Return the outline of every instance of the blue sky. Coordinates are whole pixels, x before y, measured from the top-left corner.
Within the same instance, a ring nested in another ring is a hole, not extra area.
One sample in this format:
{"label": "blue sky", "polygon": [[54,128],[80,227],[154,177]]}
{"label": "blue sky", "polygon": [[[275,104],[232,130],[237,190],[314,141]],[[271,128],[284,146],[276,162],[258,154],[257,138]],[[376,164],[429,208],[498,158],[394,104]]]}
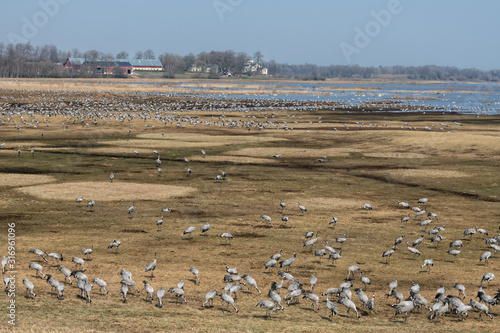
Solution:
{"label": "blue sky", "polygon": [[116,54],[123,49],[132,55],[138,50],[153,49],[157,55],[166,52],[184,54],[215,50],[230,50],[246,52],[250,55],[261,50],[265,60],[294,64],[313,63],[321,65],[338,64],[357,64],[363,66],[394,65],[421,65],[430,64],[456,66],[462,68],[499,69],[500,0],[469,1],[459,0],[353,0],[349,1],[325,0],[177,0],[151,1],[43,0],[31,1],[3,0],[0,15],[0,42],[29,41],[34,45],[53,44],[64,51],[77,48],[81,51],[93,49]]}

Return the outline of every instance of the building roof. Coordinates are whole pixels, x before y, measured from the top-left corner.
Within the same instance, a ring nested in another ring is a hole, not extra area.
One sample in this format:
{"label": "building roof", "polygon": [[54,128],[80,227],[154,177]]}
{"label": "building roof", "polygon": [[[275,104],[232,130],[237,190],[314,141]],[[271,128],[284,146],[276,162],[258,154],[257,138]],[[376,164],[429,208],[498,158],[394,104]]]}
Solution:
{"label": "building roof", "polygon": [[157,59],[116,59],[116,61],[121,62],[128,62],[134,67],[162,67],[162,63]]}
{"label": "building roof", "polygon": [[117,59],[102,61],[87,61],[86,58],[68,58],[71,65],[81,65],[85,63],[101,66],[114,66],[115,63],[118,63],[122,67],[162,67],[162,63],[156,59]]}

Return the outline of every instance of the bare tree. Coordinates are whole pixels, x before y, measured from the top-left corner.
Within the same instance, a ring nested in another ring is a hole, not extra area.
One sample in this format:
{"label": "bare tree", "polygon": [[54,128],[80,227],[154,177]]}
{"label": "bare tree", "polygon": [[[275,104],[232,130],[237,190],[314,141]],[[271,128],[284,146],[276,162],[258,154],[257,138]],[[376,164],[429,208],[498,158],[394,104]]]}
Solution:
{"label": "bare tree", "polygon": [[160,55],[159,60],[161,61],[164,72],[164,77],[169,78],[173,78],[175,77],[175,73],[179,70],[179,68],[182,64],[182,58],[181,56],[169,53],[165,53],[165,54]]}
{"label": "bare tree", "polygon": [[154,51],[151,49],[147,49],[143,54],[143,58],[146,59],[156,59],[156,57]]}
{"label": "bare tree", "polygon": [[258,52],[255,52],[253,56],[254,60],[257,64],[260,64],[264,56],[263,55],[260,51],[256,51]]}
{"label": "bare tree", "polygon": [[129,56],[128,52],[124,51],[122,51],[120,52],[116,55],[117,60],[118,59],[125,59],[129,58]]}
{"label": "bare tree", "polygon": [[71,52],[71,56],[75,58],[83,57],[83,54],[76,48],[74,48]]}
{"label": "bare tree", "polygon": [[241,75],[243,72],[249,59],[248,55],[245,53],[241,52],[237,54],[234,60],[233,71],[235,73]]}
{"label": "bare tree", "polygon": [[144,55],[142,51],[137,51],[134,56],[134,59],[143,59]]}

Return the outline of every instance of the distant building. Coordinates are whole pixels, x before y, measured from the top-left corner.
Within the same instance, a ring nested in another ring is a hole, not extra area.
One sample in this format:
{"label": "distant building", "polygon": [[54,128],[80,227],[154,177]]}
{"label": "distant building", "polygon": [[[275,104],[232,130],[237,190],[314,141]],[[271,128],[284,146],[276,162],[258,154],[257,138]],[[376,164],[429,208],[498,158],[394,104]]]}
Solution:
{"label": "distant building", "polygon": [[134,71],[135,70],[141,70],[156,71],[160,71],[163,69],[162,64],[158,59],[116,59],[116,61],[129,62],[132,66]]}
{"label": "distant building", "polygon": [[104,74],[111,74],[114,72],[114,68],[118,66],[127,74],[132,74],[134,70],[162,71],[162,65],[160,61],[155,59],[118,59],[103,61],[87,61],[86,58],[68,58],[63,65],[67,68],[79,69],[83,65],[92,67],[98,72]]}
{"label": "distant building", "polygon": [[188,70],[190,72],[202,72],[202,68],[201,66],[197,66],[193,64]]}
{"label": "distant building", "polygon": [[260,64],[255,62],[254,60],[249,60],[246,64],[244,68],[244,72],[255,74],[268,75],[268,69],[264,67]]}

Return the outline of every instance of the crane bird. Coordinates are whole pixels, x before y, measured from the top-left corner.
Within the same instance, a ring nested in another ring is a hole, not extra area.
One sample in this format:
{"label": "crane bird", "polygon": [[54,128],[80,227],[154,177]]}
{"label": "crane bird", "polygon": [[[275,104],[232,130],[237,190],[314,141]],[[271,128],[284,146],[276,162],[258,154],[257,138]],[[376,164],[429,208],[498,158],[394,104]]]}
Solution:
{"label": "crane bird", "polygon": [[306,207],[300,204],[300,202],[298,202],[298,207],[301,212],[302,215],[305,211],[307,211]]}
{"label": "crane bird", "polygon": [[271,217],[267,216],[269,215],[264,215],[264,214],[259,217],[263,219],[267,222],[268,222],[271,227],[273,227],[273,224],[271,222]]}
{"label": "crane bird", "polygon": [[317,242],[318,238],[318,232],[316,232],[316,238],[313,238],[303,243],[303,247],[307,246],[311,246],[312,248],[312,244],[313,245]]}
{"label": "crane bird", "polygon": [[232,268],[231,268],[227,266],[225,268],[227,273],[229,273],[231,275],[237,275],[238,273],[237,269],[236,267]]}
{"label": "crane bird", "polygon": [[461,251],[459,250],[451,249],[447,251],[447,253],[454,256],[455,257],[459,254],[460,254]]}
{"label": "crane bird", "polygon": [[405,236],[403,233],[401,236],[394,241],[394,246],[396,246],[402,243],[403,239]]}
{"label": "crane bird", "polygon": [[420,267],[423,268],[427,266],[427,267],[430,272],[430,266],[431,266],[435,265],[433,263],[433,259],[425,259],[424,262],[424,264]]}
{"label": "crane bird", "polygon": [[366,309],[366,306],[368,302],[368,297],[364,291],[360,288],[358,287],[354,289],[359,299]]}
{"label": "crane bird", "polygon": [[191,266],[190,271],[194,276],[196,278],[197,284],[200,284],[199,275],[199,270],[197,268],[193,267],[192,268]]}
{"label": "crane bird", "polygon": [[327,295],[326,301],[328,310],[331,312],[329,316],[329,319],[330,317],[332,321],[333,320],[333,316],[334,314],[337,315],[337,308],[335,304],[331,301],[328,299],[329,295],[327,292],[326,297]]}
{"label": "crane bird", "polygon": [[408,202],[398,201],[397,201],[399,206],[401,206],[403,208],[408,208],[409,210],[410,206]]}
{"label": "crane bird", "polygon": [[33,253],[37,255],[42,258],[45,262],[49,262],[48,261],[45,257],[44,254],[44,252],[38,249],[32,249],[28,252]]}
{"label": "crane bird", "polygon": [[205,307],[206,304],[208,304],[212,303],[213,306],[213,302],[214,298],[218,295],[218,293],[215,289],[213,290],[208,292],[205,296],[205,301],[202,305],[202,307]]}
{"label": "crane bird", "polygon": [[108,294],[108,292],[106,288],[107,287],[107,283],[102,279],[95,277],[92,282],[93,282],[99,286],[99,290],[100,292],[103,288],[106,294]]}
{"label": "crane bird", "polygon": [[249,287],[252,287],[256,289],[259,293],[260,295],[261,293],[257,285],[257,283],[254,278],[250,276],[246,273],[241,277],[247,282],[248,287],[249,291],[251,288]]}
{"label": "crane bird", "polygon": [[8,261],[8,257],[4,256],[3,257],[1,262],[2,264],[2,274],[5,274],[5,267],[8,263],[9,259]]}
{"label": "crane bird", "polygon": [[365,290],[367,289],[367,285],[370,285],[371,284],[371,280],[367,277],[363,276],[364,274],[364,272],[362,272],[360,273],[361,277],[361,281],[365,286]]}
{"label": "crane bird", "polygon": [[82,272],[85,272],[84,263],[84,259],[77,257],[73,257],[72,260],[73,263],[74,261],[76,266],[81,265],[82,267]]}
{"label": "crane bird", "polygon": [[312,292],[315,285],[316,285],[317,281],[317,276],[316,278],[313,274],[310,279],[310,283],[311,287],[310,292]]}
{"label": "crane bird", "polygon": [[481,280],[481,288],[482,286],[483,281],[486,281],[488,284],[488,288],[489,286],[490,281],[492,281],[495,277],[496,276],[492,273],[487,273],[485,274],[484,274]]}
{"label": "crane bird", "polygon": [[44,279],[46,275],[42,272],[42,266],[40,264],[32,262],[30,262],[29,267],[31,269],[37,270],[36,275],[38,275],[38,273],[42,274],[42,276]]}
{"label": "crane bird", "polygon": [[261,300],[255,305],[257,306],[266,308],[266,316],[269,317],[270,317],[270,312],[272,311],[276,311],[277,309],[276,305],[273,301],[267,300]]}
{"label": "crane bird", "polygon": [[466,296],[465,295],[465,286],[462,284],[456,283],[453,287],[459,291],[459,297],[461,292],[464,300]]}
{"label": "crane bird", "polygon": [[128,208],[129,219],[130,218],[132,218],[132,214],[135,210],[135,202],[134,200],[132,206]]}
{"label": "crane bird", "polygon": [[413,300],[409,300],[411,301],[402,301],[396,304],[393,304],[392,307],[394,307],[396,311],[394,317],[395,317],[400,314],[405,314],[405,322],[407,321],[407,317],[409,312],[410,312],[415,308],[415,304]]}
{"label": "crane bird", "polygon": [[153,278],[154,271],[157,265],[157,262],[156,253],[155,251],[154,259],[155,260],[151,263],[147,265],[143,265],[145,266],[145,272],[151,271],[151,278]]}
{"label": "crane bird", "polygon": [[162,164],[160,157],[160,156],[159,154],[156,160],[156,165],[159,166]]}
{"label": "crane bird", "polygon": [[476,301],[472,299],[470,301],[470,306],[480,311],[480,317],[483,312],[491,319],[493,319],[492,315],[490,314],[487,306]]}
{"label": "crane bird", "polygon": [[481,255],[479,261],[480,259],[480,263],[483,259],[485,261],[485,265],[488,265],[488,261],[491,256],[491,252],[487,251],[485,252]]}
{"label": "crane bird", "polygon": [[470,236],[470,239],[472,239],[472,234],[473,236],[476,232],[476,229],[474,228],[468,228],[470,229],[466,229],[464,232],[464,236]]}
{"label": "crane bird", "polygon": [[282,249],[280,249],[279,253],[275,254],[271,256],[271,259],[273,259],[277,261],[281,258],[282,254]]}
{"label": "crane bird", "polygon": [[408,213],[408,215],[402,218],[401,217],[401,222],[404,223],[406,223],[405,226],[405,227],[407,226],[407,222],[410,220],[410,213]]}
{"label": "crane bird", "polygon": [[191,226],[187,228],[183,231],[183,235],[191,235],[191,234],[196,228],[192,226]]}
{"label": "crane bird", "polygon": [[304,295],[302,298],[306,298],[310,300],[312,302],[312,306],[316,305],[317,310],[319,310],[319,297],[311,292],[305,290]]}
{"label": "crane bird", "polygon": [[335,266],[334,264],[336,260],[337,260],[341,258],[341,251],[333,253],[330,253],[328,260],[329,259],[333,260],[332,261],[332,265]]}
{"label": "crane bird", "polygon": [[72,272],[68,269],[62,265],[59,265],[59,269],[61,273],[65,276],[65,280],[64,280],[65,282],[67,277],[69,279],[69,283],[72,284],[71,278],[72,274]]}
{"label": "crane bird", "polygon": [[328,241],[326,240],[325,239],[325,244],[324,248],[329,252],[332,253],[336,253],[336,250],[332,247],[328,245]]}
{"label": "crane bird", "polygon": [[420,204],[426,204],[428,202],[428,198],[422,198],[420,199],[419,199],[417,203]]}
{"label": "crane bird", "polygon": [[110,178],[110,182],[113,182],[114,176],[113,172],[111,172],[109,178]]}
{"label": "crane bird", "polygon": [[204,233],[208,231],[211,227],[212,226],[208,223],[205,224],[200,228],[202,233]]}
{"label": "crane bird", "polygon": [[450,248],[453,247],[458,247],[458,249],[461,249],[463,245],[463,244],[462,240],[455,240],[457,241],[450,242]]}
{"label": "crane bird", "polygon": [[276,284],[274,281],[269,290],[268,295],[274,302],[278,304],[278,305],[283,312],[284,308],[281,304],[281,298],[279,294],[275,292]]}
{"label": "crane bird", "polygon": [[123,295],[123,301],[125,304],[126,300],[127,294],[129,290],[129,289],[128,285],[124,284],[121,284],[120,291]]}
{"label": "crane bird", "polygon": [[265,263],[265,269],[271,268],[271,272],[272,270],[272,268],[277,264],[277,260],[273,259],[270,260]]}
{"label": "crane bird", "polygon": [[411,247],[410,247],[408,242],[406,242],[408,251],[415,255],[421,255],[419,250],[415,248]]}
{"label": "crane bird", "polygon": [[161,229],[161,227],[163,223],[164,216],[160,216],[162,217],[160,219],[156,221],[156,224],[158,228],[157,230],[160,231]]}
{"label": "crane bird", "polygon": [[420,245],[424,237],[424,234],[420,234],[422,235],[417,239],[414,242],[413,240],[412,246],[416,246]]}
{"label": "crane bird", "polygon": [[163,305],[162,300],[164,298],[165,294],[165,290],[161,287],[160,288],[157,292],[157,297],[159,302],[158,307],[161,308],[162,308]]}
{"label": "crane bird", "polygon": [[281,214],[282,212],[283,214],[283,212],[286,207],[286,203],[282,201],[284,200],[280,199]]}
{"label": "crane bird", "polygon": [[87,207],[90,207],[90,211],[93,211],[93,207],[95,206],[95,202],[94,200],[90,200],[89,202],[88,200]]}
{"label": "crane bird", "polygon": [[366,203],[361,207],[364,209],[368,210],[372,210],[373,208],[371,204],[367,203]]}
{"label": "crane bird", "polygon": [[84,256],[88,255],[90,256],[93,252],[93,245],[91,245],[91,248],[84,248],[83,247],[82,252]]}
{"label": "crane bird", "polygon": [[109,249],[110,248],[114,248],[119,249],[117,248],[121,245],[121,241],[119,240],[115,240],[115,238],[111,244],[110,242],[107,248]]}
{"label": "crane bird", "polygon": [[349,315],[349,311],[351,310],[355,311],[356,315],[359,320],[360,316],[358,312],[355,304],[351,300],[346,297],[342,295],[341,295],[339,299],[339,303],[343,305],[347,308],[347,315]]}
{"label": "crane bird", "polygon": [[23,281],[23,283],[26,288],[26,292],[27,294],[29,289],[31,295],[33,295],[33,297],[36,297],[36,295],[33,290],[34,290],[34,285],[31,281],[26,278],[24,278]]}
{"label": "crane bird", "polygon": [[[238,313],[238,309],[235,307],[234,303],[234,299],[229,295],[225,293],[221,293],[220,296],[224,304],[225,302],[227,307],[228,306],[231,305],[234,309],[236,313]],[[224,311],[224,308],[221,310]]]}
{"label": "crane bird", "polygon": [[397,248],[395,247],[397,246],[393,246],[392,249],[388,250],[384,252],[383,251],[382,257],[384,257],[386,258],[386,262],[387,266],[389,264],[389,260],[392,255],[393,255]]}
{"label": "crane bird", "polygon": [[75,199],[75,200],[77,204],[81,204],[83,200],[83,196],[81,196]]}
{"label": "crane bird", "polygon": [[333,228],[335,228],[336,223],[338,222],[338,218],[334,217],[332,217],[329,222],[329,227],[332,223],[333,224]]}
{"label": "crane bird", "polygon": [[355,264],[349,267],[348,270],[348,277],[347,275],[346,280],[350,280],[349,279],[351,275],[354,277],[354,273],[359,270],[360,270],[360,266],[356,263]]}
{"label": "crane bird", "polygon": [[227,244],[227,242],[233,239],[233,235],[229,233],[225,232],[225,233],[220,234],[217,236],[225,239],[225,244]]}
{"label": "crane bird", "polygon": [[294,253],[292,257],[285,260],[279,262],[280,268],[286,267],[288,271],[291,265],[296,259],[296,253]]}
{"label": "crane bird", "polygon": [[147,280],[143,280],[145,291],[147,296],[149,294],[152,302],[153,300],[153,298],[154,288],[149,284]]}
{"label": "crane bird", "polygon": [[341,250],[343,245],[343,244],[347,239],[347,232],[346,234],[345,232],[344,237],[338,237],[336,238],[336,242],[341,244]]}

